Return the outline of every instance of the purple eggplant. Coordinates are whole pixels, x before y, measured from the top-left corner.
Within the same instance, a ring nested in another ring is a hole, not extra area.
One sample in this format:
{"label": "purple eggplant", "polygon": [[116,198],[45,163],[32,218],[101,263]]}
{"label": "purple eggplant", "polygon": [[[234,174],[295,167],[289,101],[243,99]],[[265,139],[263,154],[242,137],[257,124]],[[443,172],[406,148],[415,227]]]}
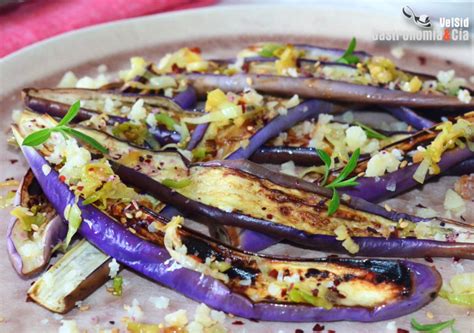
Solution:
{"label": "purple eggplant", "polygon": [[[257,163],[281,164],[292,160],[296,165],[305,166],[314,166],[321,165],[322,162],[317,153],[316,148],[310,146],[312,137],[311,134],[307,135],[297,135],[302,132],[301,123],[300,123],[285,132],[285,138],[269,141],[259,148],[251,155],[250,159]],[[406,137],[414,132],[394,131],[387,131],[376,129],[376,133],[382,135],[376,139],[379,140],[379,146],[383,147],[400,140]],[[309,123],[312,126],[309,132],[313,134],[318,131],[316,119],[312,119]],[[327,144],[331,145],[331,143],[326,141]],[[336,152],[334,155],[338,155]],[[343,140],[342,136],[340,139]]]}
{"label": "purple eggplant", "polygon": [[[292,44],[295,48],[304,52],[300,59],[308,60],[329,61],[335,61],[343,56],[346,51],[345,49],[324,47],[315,45],[308,44],[296,43],[297,44]],[[256,53],[252,57],[258,56],[267,43],[261,43],[252,45],[246,48],[248,54]],[[354,51],[352,54],[358,57],[362,61],[363,61],[371,57],[372,55],[364,51]],[[269,59],[265,57],[261,58]],[[274,43],[277,45],[279,43]]]}
{"label": "purple eggplant", "polygon": [[474,99],[467,103],[460,102],[457,97],[434,94],[412,93],[373,86],[358,85],[346,82],[329,80],[310,77],[293,77],[239,73],[231,76],[216,74],[186,73],[188,74],[177,74],[178,77],[188,80],[189,84],[195,88],[198,96],[202,96],[212,89],[219,88],[225,91],[239,92],[246,88],[252,88],[262,93],[285,96],[289,97],[297,94],[302,98],[314,98],[344,103],[350,103],[374,105],[403,106],[421,110],[432,109],[451,111],[467,111],[474,108]]}
{"label": "purple eggplant", "polygon": [[[142,274],[197,301],[226,312],[249,319],[288,321],[294,322],[350,320],[368,322],[390,319],[413,312],[429,302],[436,296],[441,284],[440,275],[434,269],[424,265],[407,261],[387,261],[383,260],[330,258],[311,261],[299,259],[275,258],[242,252],[229,248],[191,230],[169,225],[163,235],[164,220],[149,211],[129,205],[132,210],[130,215],[113,209],[102,212],[93,205],[84,205],[54,171],[45,176],[41,170],[47,161],[32,147],[22,147],[25,156],[40,184],[57,211],[64,212],[67,206],[77,204],[81,212],[82,220],[79,231],[84,238],[121,263]],[[288,291],[283,297],[281,293],[271,293],[270,282],[281,284]],[[377,296],[378,300],[361,296],[369,289]],[[322,296],[317,297],[304,290],[321,290]],[[152,232],[147,226],[151,224],[163,226]],[[291,282],[286,280],[285,270],[291,274]],[[332,293],[345,295],[344,298],[332,297]],[[119,220],[123,220],[127,228],[120,224]],[[126,229],[135,229],[134,234]]]}
{"label": "purple eggplant", "polygon": [[[374,202],[379,202],[420,185],[413,177],[414,174],[420,163],[417,163],[379,177],[361,177],[356,181],[360,184],[358,186],[342,189],[343,192],[353,196],[359,197]],[[456,148],[444,153],[441,160],[438,164],[442,173],[447,172],[452,168],[465,161],[474,157],[474,152],[467,148]],[[436,175],[427,175],[426,180],[432,177]],[[474,168],[470,167],[472,173]]]}
{"label": "purple eggplant", "polygon": [[[474,258],[474,243],[455,241],[460,234],[469,238],[471,232],[468,225],[459,228],[443,221],[439,221],[432,225],[420,218],[388,210],[359,198],[347,196],[340,208],[333,216],[326,216],[327,204],[331,194],[327,189],[318,187],[301,179],[274,172],[247,161],[216,161],[193,165],[189,169],[190,185],[177,189],[170,189],[144,174],[122,165],[114,163],[115,170],[124,182],[138,187],[154,195],[160,200],[202,220],[211,220],[216,223],[246,228],[272,236],[281,237],[318,250],[327,251],[345,252],[344,248],[331,233],[331,224],[334,229],[342,223],[353,231],[352,237],[359,246],[358,255],[370,255],[376,252],[378,256],[413,257],[429,256]],[[415,228],[418,224],[432,227],[446,236],[445,241],[436,241],[423,234],[426,239],[417,238],[413,230],[407,233],[408,229],[400,229],[398,223]],[[217,189],[221,186],[227,190],[225,196]],[[391,230],[386,235],[382,236],[385,227]]]}
{"label": "purple eggplant", "polygon": [[337,112],[339,106],[334,104],[318,100],[308,100],[296,106],[288,111],[287,115],[282,115],[278,116],[272,120],[252,136],[248,144],[245,148],[241,147],[229,155],[226,159],[243,159],[248,158],[262,145],[269,140],[277,136],[281,132],[302,121],[316,117],[320,114]]}
{"label": "purple eggplant", "polygon": [[321,165],[322,162],[315,148],[307,147],[276,146],[267,146],[267,145],[259,148],[251,155],[250,159],[254,162],[258,163],[262,163],[281,164],[289,161],[293,161],[296,165],[305,166],[310,166]]}
{"label": "purple eggplant", "polygon": [[473,173],[474,173],[474,157],[457,164],[448,170],[447,169],[447,174],[456,176],[467,175]]}
{"label": "purple eggplant", "polygon": [[10,221],[7,232],[7,246],[8,252],[12,265],[20,276],[25,277],[30,277],[35,275],[42,271],[48,264],[55,246],[64,239],[66,232],[66,228],[62,221],[46,198],[42,190],[32,172],[28,170],[20,185],[15,198],[15,206],[14,211],[18,212]]}
{"label": "purple eggplant", "polygon": [[[376,202],[381,201],[420,185],[413,177],[421,162],[415,163],[409,153],[416,151],[417,147],[424,147],[430,144],[435,138],[440,131],[435,128],[441,124],[438,124],[428,129],[423,130],[405,139],[384,148],[384,150],[389,151],[396,149],[404,153],[402,163],[407,165],[397,170],[378,177],[368,177],[364,176],[357,179],[359,185],[354,187],[347,188],[343,188],[342,191],[350,195],[359,197],[372,202]],[[443,174],[464,161],[474,158],[474,152],[468,147],[456,147],[443,153],[438,164],[440,170],[439,174]],[[356,175],[366,172],[369,158],[360,160],[353,174]],[[474,124],[474,113],[470,112],[459,118]],[[330,176],[330,179],[337,176],[338,170],[334,170]],[[434,177],[435,175],[428,173],[426,179]]]}
{"label": "purple eggplant", "polygon": [[[219,161],[187,166],[186,162],[165,153],[139,149],[94,130],[77,128],[77,129],[101,142],[109,151],[109,157],[116,164],[117,172],[124,181],[155,195],[159,200],[176,208],[185,213],[216,222],[216,224],[236,226],[262,232],[271,237],[282,237],[316,249],[331,251],[344,251],[344,247],[332,234],[337,226],[343,223],[353,231],[353,237],[360,246],[359,255],[369,255],[375,251],[381,256],[445,256],[472,257],[474,244],[455,242],[456,238],[469,234],[470,231],[456,230],[448,223],[443,227],[443,222],[428,227],[444,235],[448,241],[436,241],[427,236],[427,239],[416,239],[414,231],[416,224],[427,220],[388,210],[355,197],[346,197],[342,206],[334,216],[327,216],[328,199],[331,195],[330,191],[300,179],[273,172],[265,168],[247,161]],[[189,182],[184,188],[171,189],[160,183],[166,179]],[[219,191],[220,187],[227,189],[225,194]],[[24,126],[22,130],[31,130]],[[162,166],[160,161],[166,161]]]}
{"label": "purple eggplant", "polygon": [[390,107],[382,106],[382,108],[391,114],[396,118],[407,123],[407,124],[412,126],[414,128],[419,130],[431,127],[435,125],[435,122],[429,119],[423,117],[414,111],[408,108],[403,106],[397,107]]}
{"label": "purple eggplant", "polygon": [[[23,98],[25,106],[37,112],[50,114],[52,116],[61,118],[65,115],[71,104],[77,100],[81,100],[82,106],[75,120],[80,121],[85,121],[105,111],[108,117],[106,124],[112,126],[119,124],[127,123],[130,121],[127,117],[134,103],[139,99],[145,101],[143,105],[148,112],[164,113],[178,124],[183,117],[197,117],[201,114],[197,112],[185,111],[179,103],[185,106],[194,105],[196,97],[194,89],[190,88],[179,94],[173,99],[160,96],[152,96],[111,91],[84,89],[37,89],[29,88],[23,90]],[[156,127],[152,127],[148,126],[148,130],[158,142],[161,145],[180,142],[181,136],[178,132],[158,123]],[[141,132],[145,131],[147,128],[144,124]]]}

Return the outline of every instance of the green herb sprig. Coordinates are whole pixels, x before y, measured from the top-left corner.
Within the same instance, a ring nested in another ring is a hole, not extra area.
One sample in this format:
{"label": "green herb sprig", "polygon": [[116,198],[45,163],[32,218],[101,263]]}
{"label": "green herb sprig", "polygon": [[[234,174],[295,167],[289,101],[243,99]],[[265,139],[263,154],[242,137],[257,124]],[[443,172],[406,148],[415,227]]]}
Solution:
{"label": "green herb sprig", "polygon": [[355,51],[356,45],[356,39],[357,38],[353,37],[347,48],[345,52],[341,57],[336,60],[336,62],[347,64],[356,64],[360,61],[359,57],[356,56],[352,53]]}
{"label": "green herb sprig", "polygon": [[330,183],[326,184],[329,174],[332,162],[331,157],[324,151],[320,149],[317,149],[317,153],[323,162],[325,166],[324,178],[321,185],[332,190],[333,194],[328,207],[328,215],[332,215],[336,212],[340,205],[340,196],[337,190],[338,188],[352,186],[356,186],[360,183],[356,182],[357,176],[347,179],[346,178],[353,172],[357,165],[358,160],[360,155],[360,150],[359,148],[355,150],[348,162],[339,175]]}
{"label": "green herb sprig", "polygon": [[412,328],[420,332],[437,333],[447,328],[450,328],[452,333],[456,333],[458,332],[453,326],[455,322],[455,319],[433,324],[420,324],[417,320],[413,318],[411,321],[411,324]]}
{"label": "green herb sprig", "polygon": [[108,149],[103,146],[97,141],[93,138],[78,131],[68,126],[71,121],[76,117],[79,112],[80,108],[80,101],[73,103],[66,114],[55,127],[42,129],[37,131],[30,134],[23,140],[22,145],[35,147],[43,143],[48,140],[53,132],[57,132],[62,134],[66,136],[74,137],[82,141],[104,154],[108,154]]}
{"label": "green herb sprig", "polygon": [[368,138],[372,138],[381,140],[388,139],[388,137],[381,133],[373,129],[366,125],[359,122],[354,122],[354,124],[362,128],[366,134]]}

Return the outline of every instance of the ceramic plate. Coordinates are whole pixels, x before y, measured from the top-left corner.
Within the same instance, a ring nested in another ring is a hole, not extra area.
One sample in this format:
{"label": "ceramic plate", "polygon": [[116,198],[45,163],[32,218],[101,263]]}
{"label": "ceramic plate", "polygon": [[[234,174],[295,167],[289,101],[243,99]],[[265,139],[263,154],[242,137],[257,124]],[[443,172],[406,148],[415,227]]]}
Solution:
{"label": "ceramic plate", "polygon": [[[141,55],[156,61],[163,53],[185,46],[200,46],[208,56],[229,56],[236,50],[249,43],[263,41],[304,42],[336,47],[345,47],[349,39],[354,36],[359,40],[358,48],[390,56],[390,49],[395,44],[375,44],[372,40],[373,33],[398,29],[410,31],[417,30],[400,12],[387,17],[382,17],[366,12],[359,12],[314,6],[234,6],[230,7],[216,7],[151,16],[101,25],[65,34],[32,46],[8,56],[0,61],[0,110],[2,118],[0,140],[0,172],[2,179],[12,177],[19,179],[26,169],[26,164],[17,151],[7,147],[6,142],[12,110],[20,107],[20,89],[29,86],[55,86],[65,71],[72,70],[79,76],[85,75],[96,76],[99,64],[106,64],[110,73],[126,67],[130,55]],[[192,318],[197,303],[129,271],[124,271],[124,296],[119,298],[112,296],[103,286],[83,303],[91,306],[88,311],[73,310],[63,318],[77,320],[80,328],[95,332],[99,329],[124,328],[120,321],[126,314],[123,306],[137,299],[145,311],[145,320],[152,323],[162,322],[165,314],[183,308],[188,309],[188,317]],[[9,212],[3,209],[0,213],[0,247],[4,252],[0,264],[0,332],[57,332],[61,318],[26,300],[26,292],[32,281],[22,280],[13,271],[6,255],[5,235]],[[397,62],[406,68],[435,73],[440,69],[454,68],[466,77],[473,75],[472,60],[472,44],[412,43],[404,46],[405,56]],[[441,298],[416,313],[395,320],[395,327],[409,329],[409,319],[415,317],[422,322],[435,322],[456,318],[458,329],[462,332],[472,331],[472,320],[468,311],[450,304]],[[456,179],[452,177],[444,177],[440,181],[428,184],[423,189],[410,192],[389,204],[404,210],[407,202],[429,200],[433,206],[441,209],[445,191]],[[234,323],[238,318],[228,317],[226,324],[231,332],[294,332],[298,328],[310,333],[315,323],[257,323],[245,319],[242,326]],[[339,322],[324,323],[325,331],[330,329],[338,332],[389,332],[386,322],[368,324]],[[441,272],[445,281],[460,271],[474,271],[474,263],[466,261],[455,263],[450,259],[435,259],[433,263]],[[322,253],[306,251],[285,245],[277,245],[266,252],[311,257],[326,255]],[[148,297],[163,295],[172,299],[168,310],[156,310]]]}

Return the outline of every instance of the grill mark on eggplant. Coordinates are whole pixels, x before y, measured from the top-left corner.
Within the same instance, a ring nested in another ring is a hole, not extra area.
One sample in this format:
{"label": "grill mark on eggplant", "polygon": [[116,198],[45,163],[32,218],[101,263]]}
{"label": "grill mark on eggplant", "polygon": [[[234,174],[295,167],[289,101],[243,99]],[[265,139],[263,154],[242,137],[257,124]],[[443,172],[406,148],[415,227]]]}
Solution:
{"label": "grill mark on eggplant", "polygon": [[[290,206],[284,206],[285,203],[293,204],[297,207],[305,206],[313,209],[315,212],[303,210],[298,213],[301,218],[301,222],[306,223],[310,223],[312,227],[324,230],[331,223],[331,219],[320,214],[327,211],[326,203],[328,198],[320,197],[315,194],[310,194],[305,198],[300,198],[271,187],[275,185],[265,180],[244,172],[240,172],[234,169],[224,168],[222,173],[223,177],[230,176],[230,175],[248,179],[253,182],[257,182],[262,189],[259,191],[271,201],[277,203],[278,210],[282,213],[283,216],[290,217],[296,213]],[[334,217],[352,221],[350,228],[348,227],[352,232],[357,231],[357,236],[363,236],[373,234],[367,230],[367,224],[370,224],[371,229],[379,236],[386,236],[378,230],[382,230],[382,223],[372,220],[363,215],[349,209],[339,209],[334,215]],[[267,217],[267,219],[272,220],[272,217]],[[240,213],[246,214],[244,211]],[[298,227],[296,224],[294,227]]]}
{"label": "grill mark on eggplant", "polygon": [[[263,255],[255,256],[250,256],[246,253],[223,245],[205,236],[184,227],[178,230],[180,239],[187,249],[187,255],[201,263],[206,262],[206,258],[212,258],[218,261],[230,263],[231,267],[224,272],[230,279],[227,285],[234,291],[249,297],[256,292],[263,293],[262,299],[258,302],[275,301],[274,297],[266,294],[267,290],[258,289],[260,285],[266,286],[265,275],[260,269],[256,258],[261,258],[265,264],[270,264],[276,260],[286,262],[287,258],[274,258]],[[337,288],[341,282],[350,282],[354,280],[366,280],[376,286],[382,284],[393,285],[397,290],[395,298],[409,296],[412,288],[410,272],[399,263],[387,263],[381,260],[366,260],[362,261],[351,259],[329,258],[325,259],[318,259],[308,262],[333,264],[349,269],[360,269],[367,272],[359,276],[349,273],[342,273],[338,275],[324,270],[313,268],[296,268],[303,284],[306,279],[314,279],[321,282],[329,279],[334,282],[334,286],[329,288],[327,299],[334,301],[345,297]],[[122,219],[121,223],[129,229],[133,229],[136,233],[145,239],[163,246],[163,231],[150,232],[147,227],[158,215],[146,208],[141,208],[144,218],[138,219],[134,217],[137,211],[130,205],[119,204],[115,209],[110,210],[112,216],[119,220],[124,217],[128,209],[132,218]],[[289,300],[284,300],[287,292],[286,288],[282,293],[283,300],[276,300],[285,304]],[[241,285],[239,281],[251,281],[250,286]],[[289,276],[291,271],[287,270],[282,276]],[[294,261],[303,263],[304,259],[298,259]],[[163,224],[166,220],[157,221]],[[268,277],[273,275],[269,272]]]}

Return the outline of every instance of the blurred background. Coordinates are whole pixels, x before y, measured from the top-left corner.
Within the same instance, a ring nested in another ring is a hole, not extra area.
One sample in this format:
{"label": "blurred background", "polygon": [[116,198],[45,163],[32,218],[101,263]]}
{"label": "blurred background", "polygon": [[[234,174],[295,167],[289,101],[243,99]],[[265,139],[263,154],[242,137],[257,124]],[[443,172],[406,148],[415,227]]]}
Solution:
{"label": "blurred background", "polygon": [[437,1],[429,0],[407,1],[392,0],[388,1],[351,0],[220,0],[77,0],[0,0],[0,58],[29,45],[65,32],[101,23],[171,11],[184,10],[207,6],[236,6],[248,4],[256,4],[273,6],[281,4],[310,7],[314,10],[331,10],[331,8],[343,8],[347,10],[370,12],[374,15],[400,15],[401,8],[407,5],[411,7],[417,15],[429,15],[432,22],[437,22],[439,17],[469,17],[469,28],[471,35],[471,46],[474,22],[474,1]]}

